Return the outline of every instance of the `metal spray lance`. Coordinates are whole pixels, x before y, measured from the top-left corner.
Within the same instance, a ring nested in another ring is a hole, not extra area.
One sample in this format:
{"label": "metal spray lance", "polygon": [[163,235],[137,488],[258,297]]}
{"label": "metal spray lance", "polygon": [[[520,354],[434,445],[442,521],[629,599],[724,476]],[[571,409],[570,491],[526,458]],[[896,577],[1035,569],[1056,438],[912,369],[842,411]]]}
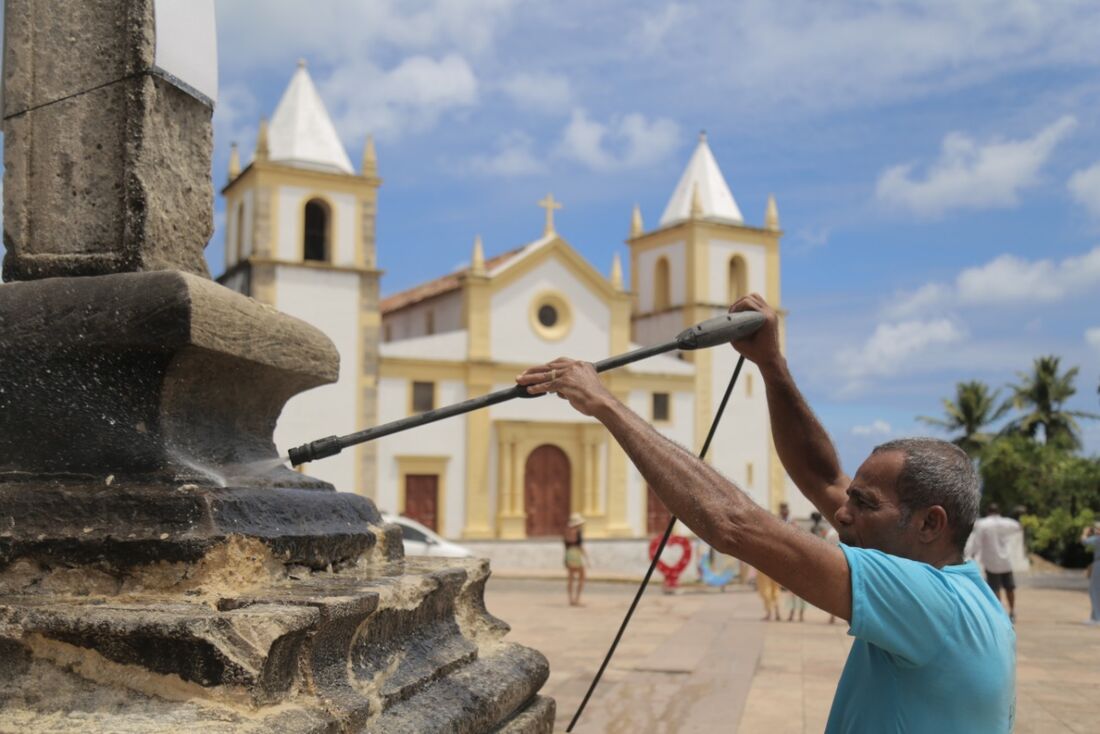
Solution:
{"label": "metal spray lance", "polygon": [[[291,464],[295,466],[338,454],[345,448],[413,428],[515,399],[538,397],[528,394],[525,386],[512,387],[343,436],[330,436],[307,443],[290,450],[288,456]],[[593,363],[597,372],[603,372],[650,357],[676,350],[688,351],[708,348],[746,337],[758,330],[765,321],[763,314],[753,311],[726,314],[703,321],[683,331],[672,340],[661,344],[641,348]]]}

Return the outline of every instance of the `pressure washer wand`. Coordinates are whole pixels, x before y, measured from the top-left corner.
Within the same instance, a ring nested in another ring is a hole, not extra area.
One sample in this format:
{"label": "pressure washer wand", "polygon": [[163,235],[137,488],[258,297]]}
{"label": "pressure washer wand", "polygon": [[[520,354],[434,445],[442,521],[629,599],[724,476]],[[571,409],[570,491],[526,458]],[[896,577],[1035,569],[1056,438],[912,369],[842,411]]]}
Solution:
{"label": "pressure washer wand", "polygon": [[[527,393],[526,387],[517,385],[512,387],[343,436],[331,436],[310,442],[290,450],[288,455],[291,464],[296,466],[340,453],[345,448],[430,423],[515,399],[538,397]],[[707,348],[749,336],[762,326],[765,317],[757,311],[746,311],[725,314],[699,323],[683,331],[675,339],[665,343],[641,348],[593,363],[597,372],[603,372],[660,354],[676,350],[688,351]]]}

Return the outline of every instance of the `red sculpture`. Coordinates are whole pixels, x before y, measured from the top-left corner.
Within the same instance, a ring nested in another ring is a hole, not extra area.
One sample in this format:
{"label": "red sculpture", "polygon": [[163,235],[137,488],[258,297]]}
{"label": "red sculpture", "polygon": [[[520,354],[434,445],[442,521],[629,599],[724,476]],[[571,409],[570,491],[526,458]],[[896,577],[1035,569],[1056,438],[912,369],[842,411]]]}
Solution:
{"label": "red sculpture", "polygon": [[[664,578],[663,584],[666,593],[669,593],[678,586],[679,577],[688,566],[692,555],[691,542],[683,536],[672,535],[669,539],[665,549],[675,546],[680,548],[682,552],[680,558],[672,565],[667,564],[662,560],[658,560],[656,566]],[[660,541],[660,536],[652,538],[649,548],[649,558],[653,559]]]}

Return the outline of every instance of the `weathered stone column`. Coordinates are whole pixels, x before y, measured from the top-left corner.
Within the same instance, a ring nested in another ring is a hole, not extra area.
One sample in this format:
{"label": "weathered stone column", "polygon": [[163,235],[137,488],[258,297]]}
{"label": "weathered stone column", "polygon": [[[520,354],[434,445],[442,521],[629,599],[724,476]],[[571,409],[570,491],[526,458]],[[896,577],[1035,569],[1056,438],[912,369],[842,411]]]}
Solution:
{"label": "weathered stone column", "polygon": [[4,284],[0,286],[0,710],[5,730],[88,732],[550,732],[555,704],[536,694],[549,673],[544,656],[502,639],[508,628],[484,608],[487,561],[405,560],[398,526],[385,525],[371,500],[287,469],[277,456],[272,431],[287,398],[338,377],[339,354],[319,330],[209,281],[203,254],[212,223],[211,115],[215,86],[204,52],[213,53],[213,0],[6,0],[3,118],[5,157]]}
{"label": "weathered stone column", "polygon": [[[178,3],[149,0],[86,0],[62,4],[51,0],[6,0],[5,5],[5,45],[3,115],[5,139],[4,240],[7,251],[3,268],[6,280],[171,268],[208,276],[203,250],[212,233],[213,190],[210,180],[212,99],[187,82],[208,83],[200,72],[188,81],[175,77],[172,42],[197,45],[189,50],[200,57],[213,43],[213,17],[209,16],[209,39],[187,27],[206,15],[210,3],[196,2],[182,12]],[[172,25],[157,48],[156,21]]]}

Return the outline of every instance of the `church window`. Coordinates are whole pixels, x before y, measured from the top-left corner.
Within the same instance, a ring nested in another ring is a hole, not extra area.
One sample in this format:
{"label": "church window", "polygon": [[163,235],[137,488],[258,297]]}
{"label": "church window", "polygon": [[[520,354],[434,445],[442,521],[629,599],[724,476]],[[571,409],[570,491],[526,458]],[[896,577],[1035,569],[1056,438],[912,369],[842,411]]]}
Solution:
{"label": "church window", "polygon": [[658,392],[652,394],[652,422],[666,422],[670,421],[670,393]]}
{"label": "church window", "polygon": [[425,315],[425,335],[433,335],[435,331],[434,311],[428,310]]}
{"label": "church window", "polygon": [[412,413],[416,414],[432,410],[435,406],[435,382],[428,382],[414,381],[412,384]]}
{"label": "church window", "polygon": [[739,255],[735,255],[729,260],[728,285],[728,300],[731,304],[740,298],[748,294],[747,279],[747,269],[745,261],[743,257]]}
{"label": "church window", "polygon": [[330,213],[329,208],[322,200],[314,199],[306,203],[304,211],[303,256],[305,260],[314,261],[329,261]]}
{"label": "church window", "polygon": [[543,304],[538,310],[538,320],[541,325],[548,328],[554,327],[558,320],[558,312],[552,304]]}
{"label": "church window", "polygon": [[244,225],[245,221],[244,214],[244,205],[243,201],[238,204],[236,211],[235,249],[232,256],[233,261],[236,262],[244,258],[245,254],[244,249]]}
{"label": "church window", "polygon": [[383,341],[388,342],[392,341],[392,324],[384,324],[384,337]]}
{"label": "church window", "polygon": [[570,306],[563,295],[555,292],[544,292],[539,294],[531,301],[529,315],[531,327],[540,338],[550,341],[555,341],[564,338],[571,328],[572,318]]}
{"label": "church window", "polygon": [[662,257],[657,260],[654,273],[654,294],[653,311],[660,311],[669,308],[670,304],[670,284],[669,263],[666,257]]}

